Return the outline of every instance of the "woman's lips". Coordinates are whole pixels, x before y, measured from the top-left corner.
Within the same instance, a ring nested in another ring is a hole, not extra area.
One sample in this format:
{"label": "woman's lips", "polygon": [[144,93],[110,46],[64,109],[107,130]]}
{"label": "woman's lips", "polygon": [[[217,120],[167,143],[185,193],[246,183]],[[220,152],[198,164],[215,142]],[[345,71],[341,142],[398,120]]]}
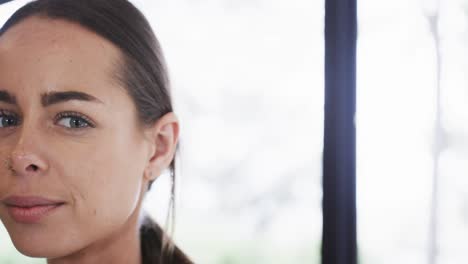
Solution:
{"label": "woman's lips", "polygon": [[56,201],[40,197],[34,196],[11,196],[3,200],[3,202],[6,206],[11,217],[17,222],[27,224],[31,224],[39,222],[42,218],[64,205],[64,202],[60,201]]}
{"label": "woman's lips", "polygon": [[8,206],[8,211],[11,216],[16,222],[26,224],[31,224],[39,222],[41,219],[52,211],[56,209],[62,205],[63,204],[58,204],[54,205],[37,206],[31,207],[20,207]]}

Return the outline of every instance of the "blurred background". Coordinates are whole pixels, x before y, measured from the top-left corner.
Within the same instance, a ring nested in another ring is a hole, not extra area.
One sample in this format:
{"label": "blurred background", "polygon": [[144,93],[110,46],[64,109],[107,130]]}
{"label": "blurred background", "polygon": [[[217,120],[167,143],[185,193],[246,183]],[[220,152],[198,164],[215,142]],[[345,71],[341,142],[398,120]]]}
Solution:
{"label": "blurred background", "polygon": [[[163,47],[172,79],[176,111],[182,123],[181,147],[178,159],[178,182],[175,234],[175,240],[197,263],[214,264],[319,263],[322,228],[322,171],[324,83],[324,0],[236,0],[133,0],[150,21]],[[466,70],[468,63],[468,0],[444,0],[439,2],[426,0],[359,0],[358,5],[357,100],[357,199],[359,264],[408,264],[463,263],[468,256],[468,179],[464,172],[468,170],[468,98],[468,80]],[[145,209],[164,225],[169,195],[169,176],[164,174],[155,184],[145,202]],[[17,253],[4,229],[0,224],[0,263],[11,264],[45,263],[45,261],[27,258]],[[28,1],[16,0],[0,6],[0,26],[17,9]]]}

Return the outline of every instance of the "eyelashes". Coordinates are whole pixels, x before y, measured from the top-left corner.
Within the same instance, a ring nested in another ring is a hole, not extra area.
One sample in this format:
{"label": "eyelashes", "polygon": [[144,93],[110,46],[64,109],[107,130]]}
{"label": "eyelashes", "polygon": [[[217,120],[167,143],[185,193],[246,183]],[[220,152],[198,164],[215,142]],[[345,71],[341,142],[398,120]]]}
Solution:
{"label": "eyelashes", "polygon": [[[80,129],[89,127],[94,128],[95,126],[93,122],[86,116],[77,112],[74,112],[69,111],[65,112],[62,112],[56,115],[55,122],[64,120],[69,119],[70,122],[67,123],[72,126],[66,128],[75,129]],[[77,127],[72,127],[73,125],[77,125]],[[71,122],[73,121],[78,121],[76,122]]]}
{"label": "eyelashes", "polygon": [[[80,130],[88,128],[94,128],[95,126],[94,122],[89,118],[87,116],[77,112],[71,111],[64,111],[66,112],[61,112],[56,115],[54,119],[54,124],[58,124],[66,129],[71,130]],[[0,109],[0,129],[5,129],[12,128],[19,125],[22,122],[18,115],[8,110]]]}

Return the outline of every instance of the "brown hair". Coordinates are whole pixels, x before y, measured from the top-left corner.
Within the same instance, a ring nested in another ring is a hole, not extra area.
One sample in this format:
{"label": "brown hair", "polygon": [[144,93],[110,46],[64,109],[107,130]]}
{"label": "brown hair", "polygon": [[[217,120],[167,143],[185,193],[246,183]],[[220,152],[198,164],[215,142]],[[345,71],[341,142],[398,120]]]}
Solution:
{"label": "brown hair", "polygon": [[[11,27],[29,17],[35,16],[53,19],[60,19],[76,23],[92,31],[111,42],[120,49],[123,56],[123,60],[115,74],[115,78],[126,90],[132,99],[137,109],[141,126],[151,126],[164,115],[173,111],[169,86],[169,81],[167,69],[160,45],[150,25],[144,16],[136,7],[126,0],[37,0],[27,4],[18,10],[11,16],[0,30],[0,37]],[[156,222],[147,215],[140,228],[140,235],[142,259],[142,264],[192,263],[188,258],[172,241]],[[170,163],[171,184],[171,194],[169,214],[174,222],[175,169],[175,160]],[[149,182],[148,191],[153,183]]]}

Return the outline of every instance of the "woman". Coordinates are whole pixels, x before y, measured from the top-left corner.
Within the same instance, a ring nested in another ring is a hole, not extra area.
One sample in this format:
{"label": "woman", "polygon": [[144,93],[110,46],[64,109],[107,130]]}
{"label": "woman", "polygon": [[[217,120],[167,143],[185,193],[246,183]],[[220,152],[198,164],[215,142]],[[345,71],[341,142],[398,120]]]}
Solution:
{"label": "woman", "polygon": [[142,202],[153,181],[166,169],[170,168],[174,185],[174,156],[177,148],[179,124],[172,107],[165,64],[157,39],[144,16],[127,0],[38,0],[25,5],[8,20],[0,31],[0,160],[0,217],[17,249],[26,256],[46,258],[49,264],[72,263],[126,263],[192,263],[168,238],[156,223],[141,213]]}

